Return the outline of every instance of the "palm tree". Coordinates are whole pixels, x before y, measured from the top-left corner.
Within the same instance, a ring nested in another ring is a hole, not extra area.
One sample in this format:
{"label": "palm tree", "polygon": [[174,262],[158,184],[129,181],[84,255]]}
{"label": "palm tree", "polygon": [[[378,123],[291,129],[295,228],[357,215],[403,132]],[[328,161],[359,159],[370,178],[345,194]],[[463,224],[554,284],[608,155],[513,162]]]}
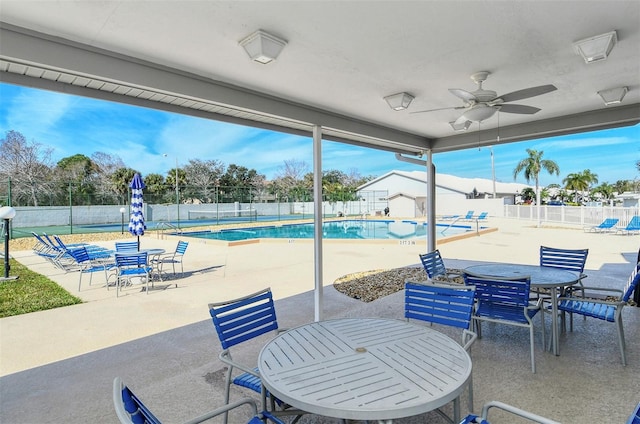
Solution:
{"label": "palm tree", "polygon": [[603,200],[609,201],[614,198],[614,194],[615,188],[614,186],[610,184],[605,182],[596,187],[592,190],[592,194],[599,194],[601,195]]}
{"label": "palm tree", "polygon": [[531,182],[532,178],[535,182],[536,202],[538,221],[537,226],[540,227],[541,225],[540,206],[541,202],[540,198],[539,177],[540,172],[544,169],[551,174],[559,175],[559,166],[553,160],[542,159],[543,151],[539,151],[531,149],[527,149],[528,157],[519,162],[514,170],[514,181],[520,173],[524,171],[524,176],[527,182]]}
{"label": "palm tree", "polygon": [[597,183],[598,179],[597,174],[593,174],[589,169],[583,171],[578,173],[570,173],[563,181],[567,190],[574,190],[574,199],[575,203],[579,203],[578,193],[588,191],[592,183]]}

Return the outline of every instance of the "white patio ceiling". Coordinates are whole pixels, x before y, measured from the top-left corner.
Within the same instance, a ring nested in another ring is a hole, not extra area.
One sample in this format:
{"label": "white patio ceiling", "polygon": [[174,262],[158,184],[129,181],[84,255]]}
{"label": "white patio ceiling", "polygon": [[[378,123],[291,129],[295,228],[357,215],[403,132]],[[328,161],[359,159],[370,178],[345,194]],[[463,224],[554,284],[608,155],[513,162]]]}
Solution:
{"label": "white patio ceiling", "polygon": [[[412,154],[430,149],[435,153],[496,143],[498,121],[501,143],[640,123],[640,2],[634,1],[152,1],[37,1],[3,0],[0,6],[0,81],[129,103],[226,121],[309,135],[314,124],[322,127],[324,138]],[[469,75],[484,70],[492,72],[483,87],[501,94],[539,85],[554,84],[559,90],[515,103],[539,107],[543,110],[533,115],[498,114],[482,123],[480,134],[476,123],[466,133],[455,133],[448,123],[461,114],[458,109],[419,114],[408,113],[417,110],[461,106],[463,102],[449,93],[448,88],[477,89]],[[266,66],[251,62],[237,41],[260,28],[289,41],[277,61]],[[619,39],[608,60],[587,65],[573,50],[573,41],[615,30]],[[390,109],[382,97],[405,91],[416,97],[408,110],[396,112]],[[597,91],[626,85],[629,90],[621,105],[605,106]]]}

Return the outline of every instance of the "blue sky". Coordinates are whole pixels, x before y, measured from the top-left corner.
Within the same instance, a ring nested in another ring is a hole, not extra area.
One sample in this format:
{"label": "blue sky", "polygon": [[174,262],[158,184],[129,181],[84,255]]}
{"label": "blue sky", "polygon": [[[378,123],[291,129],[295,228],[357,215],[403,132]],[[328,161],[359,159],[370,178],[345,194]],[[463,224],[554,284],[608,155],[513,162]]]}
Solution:
{"label": "blue sky", "polygon": [[[0,83],[0,134],[4,137],[7,131],[14,130],[23,134],[29,142],[36,142],[53,149],[53,162],[78,153],[88,156],[97,151],[120,156],[127,165],[145,174],[156,173],[164,175],[177,164],[182,167],[191,159],[216,159],[227,165],[234,164],[257,170],[271,180],[280,170],[285,160],[304,161],[312,170],[312,140],[308,138],[103,101]],[[635,164],[640,158],[640,125],[631,127],[493,146],[496,181],[514,182],[513,171],[518,162],[527,157],[526,148],[545,151],[543,158],[556,161],[560,168],[560,176],[541,173],[541,185],[560,183],[567,174],[589,169],[598,176],[600,183],[640,178]],[[363,176],[379,176],[392,170],[425,170],[419,166],[397,161],[393,153],[323,141],[323,170],[337,169],[347,173],[355,169]],[[433,155],[437,172],[470,178],[491,178],[490,150],[486,147]],[[515,182],[526,183],[521,173]]]}

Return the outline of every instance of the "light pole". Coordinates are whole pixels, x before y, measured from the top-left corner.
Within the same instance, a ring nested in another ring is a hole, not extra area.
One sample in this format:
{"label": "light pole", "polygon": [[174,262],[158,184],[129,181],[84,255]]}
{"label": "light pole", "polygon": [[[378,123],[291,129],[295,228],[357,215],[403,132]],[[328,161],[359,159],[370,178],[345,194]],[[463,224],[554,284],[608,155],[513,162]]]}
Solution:
{"label": "light pole", "polygon": [[120,207],[121,219],[121,234],[124,234],[124,215],[126,211],[126,210],[123,206],[121,209]]}
{"label": "light pole", "polygon": [[492,174],[493,190],[493,197],[495,200],[496,196],[496,179],[495,174],[494,157],[493,150],[492,146],[488,146],[490,147],[491,163]]}
{"label": "light pole", "polygon": [[14,280],[18,277],[9,277],[10,266],[9,255],[9,228],[10,220],[14,218],[16,214],[15,208],[8,206],[0,208],[0,219],[4,220],[4,265],[5,270],[4,274],[4,278],[0,279],[0,281],[9,280]]}

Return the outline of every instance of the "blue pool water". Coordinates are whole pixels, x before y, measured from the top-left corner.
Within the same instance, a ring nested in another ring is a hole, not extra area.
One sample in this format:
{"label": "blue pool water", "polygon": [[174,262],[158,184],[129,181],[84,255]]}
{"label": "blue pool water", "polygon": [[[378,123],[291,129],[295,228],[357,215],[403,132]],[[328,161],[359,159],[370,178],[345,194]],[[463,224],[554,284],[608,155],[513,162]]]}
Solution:
{"label": "blue pool water", "polygon": [[[375,240],[383,239],[402,240],[426,237],[426,224],[411,221],[375,220],[342,220],[340,221],[332,221],[323,223],[323,238],[328,239],[352,239]],[[228,241],[238,241],[250,239],[269,238],[294,239],[314,239],[314,227],[312,223],[307,224],[287,224],[275,226],[268,226],[247,228],[227,229],[212,231],[182,232],[182,236]],[[436,231],[438,238],[472,231],[471,226],[442,224],[436,224]]]}

